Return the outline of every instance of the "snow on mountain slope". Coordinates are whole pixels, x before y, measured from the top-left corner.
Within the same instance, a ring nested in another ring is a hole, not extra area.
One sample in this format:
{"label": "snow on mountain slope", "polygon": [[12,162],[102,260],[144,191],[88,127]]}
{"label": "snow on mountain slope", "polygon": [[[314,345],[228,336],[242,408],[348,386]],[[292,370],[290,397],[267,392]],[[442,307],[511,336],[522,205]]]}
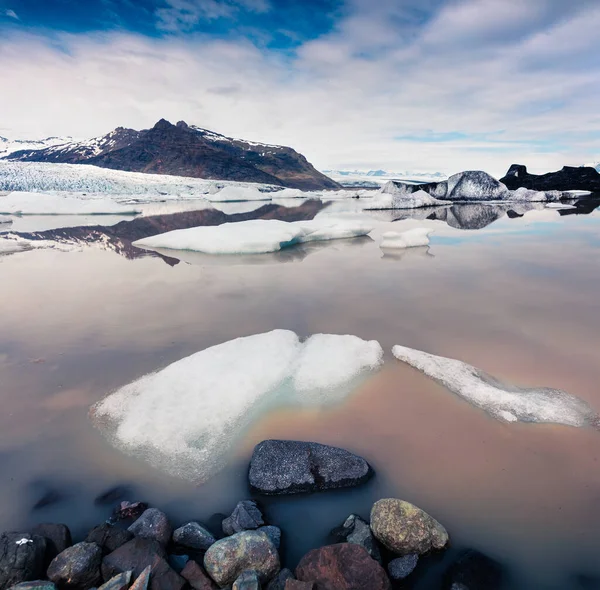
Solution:
{"label": "snow on mountain slope", "polygon": [[72,137],[67,136],[63,137],[50,137],[39,140],[33,140],[9,139],[4,137],[0,137],[0,158],[1,158],[18,151],[31,150],[38,150],[63,145],[70,144],[74,141]]}
{"label": "snow on mountain slope", "polygon": [[428,182],[445,180],[447,176],[440,172],[404,171],[394,172],[382,170],[371,170],[367,171],[355,170],[322,170],[322,172],[343,186],[362,186],[366,188],[377,188],[383,185],[389,180],[402,180],[405,182]]}

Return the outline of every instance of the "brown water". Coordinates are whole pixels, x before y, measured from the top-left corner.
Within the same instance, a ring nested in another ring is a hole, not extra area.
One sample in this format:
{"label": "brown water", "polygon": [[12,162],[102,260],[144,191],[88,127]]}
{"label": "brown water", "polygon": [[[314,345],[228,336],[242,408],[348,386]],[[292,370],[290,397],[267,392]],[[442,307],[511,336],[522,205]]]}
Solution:
{"label": "brown water", "polygon": [[[93,506],[94,497],[115,484],[130,483],[134,495],[167,510],[176,522],[227,511],[248,494],[244,477],[253,444],[267,437],[296,438],[334,444],[359,452],[372,463],[378,476],[364,488],[315,496],[270,500],[266,505],[268,516],[285,530],[284,554],[290,565],[307,549],[326,542],[328,531],[353,511],[366,515],[374,499],[396,495],[426,508],[449,529],[454,547],[469,546],[483,551],[511,568],[510,588],[577,588],[576,575],[600,576],[597,554],[600,550],[600,432],[550,425],[499,423],[390,356],[391,346],[400,344],[463,360],[505,381],[521,385],[558,387],[582,398],[600,412],[600,215],[533,214],[519,219],[503,218],[479,231],[452,230],[438,221],[430,249],[415,249],[395,258],[383,257],[376,240],[341,241],[257,259],[221,260],[187,253],[176,267],[150,256],[131,260],[93,245],[76,252],[32,251],[0,258],[0,393],[3,405],[0,414],[0,529],[22,528],[39,521],[63,520],[78,534],[107,516],[107,509]],[[201,487],[171,477],[111,447],[92,426],[87,414],[90,405],[117,387],[201,349],[237,337],[277,328],[292,329],[303,337],[317,332],[348,333],[379,341],[386,351],[386,367],[341,405],[327,409],[272,411],[243,435],[229,469]],[[32,507],[49,489],[63,493],[63,500],[34,511]],[[404,227],[404,223],[387,224],[375,233]],[[425,577],[415,587],[435,587]]]}

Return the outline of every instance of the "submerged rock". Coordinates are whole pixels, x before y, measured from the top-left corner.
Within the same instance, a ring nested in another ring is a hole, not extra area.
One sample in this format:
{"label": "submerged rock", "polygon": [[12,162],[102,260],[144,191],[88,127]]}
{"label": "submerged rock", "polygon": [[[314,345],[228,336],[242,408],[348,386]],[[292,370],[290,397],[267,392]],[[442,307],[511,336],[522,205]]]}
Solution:
{"label": "submerged rock", "polygon": [[210,531],[203,526],[196,522],[190,522],[173,531],[173,541],[178,544],[188,548],[202,551],[206,551],[216,540]]}
{"label": "submerged rock", "polygon": [[259,576],[261,582],[266,582],[276,575],[280,567],[278,554],[276,548],[266,534],[256,531],[244,531],[218,541],[209,548],[204,557],[204,567],[211,578],[221,586],[231,585],[244,570],[255,570]]}
{"label": "submerged rock", "polygon": [[70,590],[86,590],[99,584],[102,579],[100,569],[102,558],[101,548],[93,543],[81,542],[66,549],[57,556],[51,563],[47,572],[48,578],[56,584],[59,589]]}
{"label": "submerged rock", "polygon": [[444,590],[498,590],[502,587],[504,575],[503,567],[494,560],[475,550],[468,550],[461,554],[457,560],[451,565],[444,578]]}
{"label": "submerged rock", "polygon": [[391,590],[391,585],[385,571],[379,563],[372,559],[366,550],[358,545],[349,543],[343,543],[323,547],[311,551],[302,558],[296,569],[296,576],[298,580],[306,582],[313,582],[319,590]]}
{"label": "submerged rock", "polygon": [[419,508],[405,501],[397,499],[381,499],[373,505],[371,513],[371,529],[375,537],[386,547],[391,551],[400,555],[417,554],[421,555],[433,549],[441,549],[445,547],[448,541],[448,535],[444,527],[432,517]]}
{"label": "submerged rock", "polygon": [[254,530],[264,525],[263,516],[255,501],[251,500],[245,500],[239,502],[231,515],[222,521],[222,529],[225,534],[229,536],[247,530]]}
{"label": "submerged rock", "polygon": [[171,538],[172,528],[166,515],[160,510],[153,508],[148,508],[128,529],[129,532],[133,533],[135,537],[154,539],[165,546]]}
{"label": "submerged rock", "polygon": [[358,516],[352,513],[346,520],[340,528],[335,532],[347,542],[356,544],[364,548],[374,560],[381,562],[381,554],[376,540],[372,533],[369,524]]}
{"label": "submerged rock", "polygon": [[255,447],[250,465],[249,478],[250,486],[255,492],[267,495],[275,495],[301,493],[356,486],[366,481],[372,476],[373,472],[366,460],[343,449],[316,443],[284,440],[267,440],[260,443]]}
{"label": "submerged rock", "polygon": [[46,550],[46,541],[44,537],[27,533],[5,533],[0,536],[0,588],[4,589],[22,582],[37,580],[44,577],[45,570],[44,565]]}
{"label": "submerged rock", "polygon": [[194,590],[216,590],[217,586],[199,564],[192,560],[189,560],[181,572],[181,575]]}
{"label": "submerged rock", "polygon": [[417,566],[419,557],[417,554],[410,554],[391,560],[388,565],[388,573],[393,580],[401,580],[409,576]]}
{"label": "submerged rock", "polygon": [[261,590],[261,586],[257,572],[252,570],[248,570],[241,573],[236,580],[233,585],[232,590]]}

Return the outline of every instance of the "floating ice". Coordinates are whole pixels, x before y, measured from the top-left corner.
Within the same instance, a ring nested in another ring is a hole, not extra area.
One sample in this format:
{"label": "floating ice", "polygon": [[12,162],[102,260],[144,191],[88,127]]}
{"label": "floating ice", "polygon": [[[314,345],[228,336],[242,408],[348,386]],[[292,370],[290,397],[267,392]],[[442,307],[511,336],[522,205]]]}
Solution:
{"label": "floating ice", "polygon": [[599,416],[584,401],[561,390],[546,388],[522,388],[502,383],[495,378],[472,366],[458,360],[436,356],[417,350],[401,346],[394,346],[392,352],[396,358],[409,364],[440,383],[456,394],[500,420],[543,423],[554,423],[578,427],[589,425],[599,426]]}
{"label": "floating ice", "polygon": [[564,203],[556,202],[554,202],[546,204],[546,208],[553,209],[559,209],[557,210],[566,209],[575,209],[577,208],[573,205]]}
{"label": "floating ice", "polygon": [[413,209],[427,207],[448,205],[452,202],[435,198],[422,190],[418,190],[414,192],[408,192],[403,190],[393,183],[388,183],[381,193],[377,193],[375,197],[363,209],[368,210],[399,209]]}
{"label": "floating ice", "polygon": [[63,251],[68,251],[75,250],[76,246],[48,240],[34,240],[32,241],[24,239],[14,234],[2,234],[0,237],[0,255],[5,255],[32,250],[33,249],[55,249]]}
{"label": "floating ice", "polygon": [[298,243],[354,237],[366,235],[374,228],[363,220],[349,220],[325,217],[309,221],[289,222],[277,220],[253,220],[223,224],[218,226],[204,226],[168,232],[137,241],[133,244],[140,247],[199,251],[210,254],[254,254],[275,252]]}
{"label": "floating ice", "polygon": [[260,192],[257,188],[249,186],[226,186],[217,192],[207,194],[206,197],[210,202],[229,202],[252,201],[269,201],[272,197],[271,193]]}
{"label": "floating ice", "polygon": [[12,192],[8,196],[0,197],[0,213],[4,213],[16,215],[75,215],[136,214],[141,212],[141,208],[137,206],[119,204],[108,198],[95,198],[91,199],[70,197],[52,194],[24,192]]}
{"label": "floating ice", "polygon": [[380,244],[380,248],[385,249],[401,249],[406,248],[427,246],[430,242],[428,236],[434,231],[430,228],[415,228],[402,232],[387,232],[382,235],[382,241]]}
{"label": "floating ice", "polygon": [[13,219],[11,217],[4,215],[0,215],[0,224],[5,224],[12,223]]}
{"label": "floating ice", "polygon": [[293,331],[275,330],[271,332],[236,339],[201,351],[174,363],[158,372],[147,375],[109,395],[92,408],[92,417],[119,448],[138,455],[172,473],[189,479],[204,480],[224,466],[228,452],[234,441],[260,412],[274,406],[298,403],[326,404],[350,393],[356,385],[355,377],[380,367],[384,353],[377,341],[368,342],[349,335],[314,335],[303,344]]}

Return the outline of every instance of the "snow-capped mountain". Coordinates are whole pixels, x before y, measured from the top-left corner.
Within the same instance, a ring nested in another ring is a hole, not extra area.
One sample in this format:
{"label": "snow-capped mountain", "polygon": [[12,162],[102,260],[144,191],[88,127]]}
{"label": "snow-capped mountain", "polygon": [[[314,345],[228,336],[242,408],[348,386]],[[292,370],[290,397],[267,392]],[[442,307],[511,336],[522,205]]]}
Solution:
{"label": "snow-capped mountain", "polygon": [[322,172],[343,186],[353,186],[378,187],[383,185],[389,180],[412,180],[416,182],[427,182],[445,180],[448,176],[440,172],[406,171],[393,172],[379,169],[380,170],[322,170]]}
{"label": "snow-capped mountain", "polygon": [[39,150],[55,146],[73,143],[73,138],[68,136],[62,137],[50,137],[39,140],[32,140],[10,139],[0,136],[0,158],[7,156],[15,152],[26,150]]}
{"label": "snow-capped mountain", "polygon": [[74,141],[40,149],[25,149],[10,153],[6,158],[13,161],[79,164],[86,164],[118,170],[182,176],[207,179],[263,183],[307,190],[332,189],[340,188],[337,183],[314,168],[303,155],[288,147],[252,142],[228,137],[181,121],[174,125],[162,118],[153,128],[140,131],[120,127],[104,136],[85,141]]}

